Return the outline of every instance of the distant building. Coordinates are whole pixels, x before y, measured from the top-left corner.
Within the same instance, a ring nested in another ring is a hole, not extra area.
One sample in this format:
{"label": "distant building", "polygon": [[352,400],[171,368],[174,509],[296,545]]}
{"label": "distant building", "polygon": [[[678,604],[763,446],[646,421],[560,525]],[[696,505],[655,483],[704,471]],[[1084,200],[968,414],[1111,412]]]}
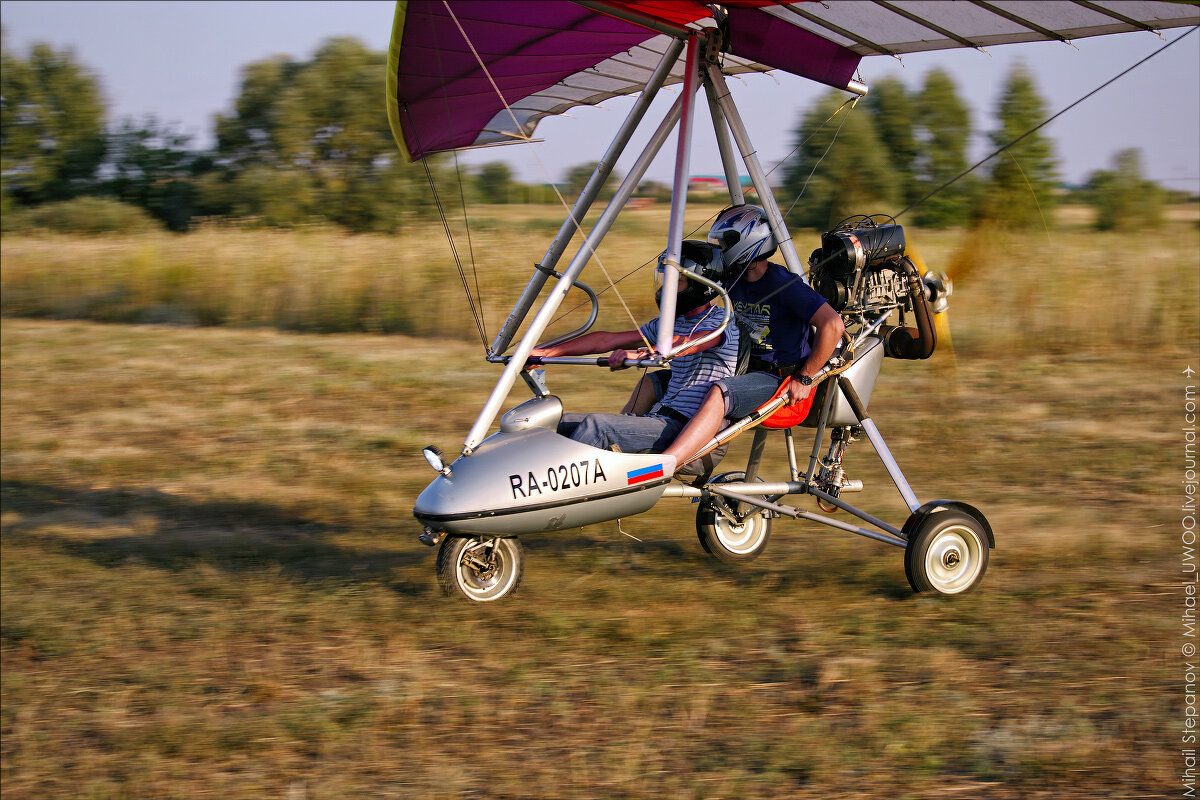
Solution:
{"label": "distant building", "polygon": [[[711,194],[728,193],[726,177],[722,175],[694,175],[690,177],[688,186],[689,194],[696,194],[701,196]],[[755,194],[750,176],[740,174],[739,179],[744,194]]]}

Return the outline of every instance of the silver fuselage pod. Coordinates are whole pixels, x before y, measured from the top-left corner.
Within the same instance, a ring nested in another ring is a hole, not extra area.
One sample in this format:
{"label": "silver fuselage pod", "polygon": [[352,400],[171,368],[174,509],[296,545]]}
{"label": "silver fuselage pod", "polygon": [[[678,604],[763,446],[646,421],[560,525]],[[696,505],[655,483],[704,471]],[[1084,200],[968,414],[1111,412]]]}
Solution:
{"label": "silver fuselage pod", "polygon": [[450,465],[449,475],[439,475],[417,498],[413,514],[426,527],[456,535],[508,536],[572,528],[638,514],[651,508],[662,495],[674,471],[675,459],[664,455],[627,454],[598,449],[572,440],[555,432],[563,409],[557,397],[532,399],[506,413],[499,432],[486,438],[469,456],[461,456]]}

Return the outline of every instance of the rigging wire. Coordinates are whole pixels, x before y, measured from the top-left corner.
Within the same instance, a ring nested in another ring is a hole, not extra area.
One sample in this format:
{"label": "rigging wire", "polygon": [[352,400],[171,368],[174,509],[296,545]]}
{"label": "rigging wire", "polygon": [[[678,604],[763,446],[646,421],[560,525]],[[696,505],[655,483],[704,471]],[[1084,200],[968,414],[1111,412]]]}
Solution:
{"label": "rigging wire", "polygon": [[1048,244],[1053,246],[1053,242],[1045,216],[1043,212],[1035,190],[1030,180],[1017,159],[1009,149],[1006,153],[1017,167],[1029,190],[1042,223],[1047,237]]}
{"label": "rigging wire", "polygon": [[[796,197],[783,215],[785,217],[790,214],[803,195],[812,177],[819,166],[831,150],[843,126],[849,115],[843,117],[824,152],[817,160]],[[829,120],[848,105],[853,108],[860,98],[856,96],[844,103],[830,116]],[[788,159],[797,152],[803,145],[800,145],[787,156]],[[812,138],[811,134],[805,142]]]}
{"label": "rigging wire", "polygon": [[486,338],[486,318],[484,312],[483,298],[480,290],[476,260],[474,254],[469,220],[464,191],[462,175],[460,168],[457,149],[455,150],[453,156],[460,197],[460,203],[463,210],[463,221],[466,234],[475,288],[479,298],[479,310],[480,324],[485,340],[485,348],[487,347]]}
{"label": "rigging wire", "polygon": [[[482,321],[482,309],[477,312],[453,235],[451,230],[427,160],[422,157],[421,162],[425,172],[445,234],[449,243],[459,276],[466,294],[473,319],[482,343],[486,351],[488,344]],[[418,147],[420,147],[419,138],[416,133],[416,129],[413,125],[413,134]]]}

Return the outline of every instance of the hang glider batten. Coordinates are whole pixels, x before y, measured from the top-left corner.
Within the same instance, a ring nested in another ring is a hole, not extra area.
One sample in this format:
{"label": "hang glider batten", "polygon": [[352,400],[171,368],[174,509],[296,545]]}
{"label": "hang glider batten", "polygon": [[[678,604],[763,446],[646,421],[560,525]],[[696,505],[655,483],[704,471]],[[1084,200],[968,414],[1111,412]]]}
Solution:
{"label": "hang glider batten", "polygon": [[[637,93],[671,41],[712,22],[708,6],[695,0],[403,0],[397,3],[388,62],[387,109],[393,134],[407,160],[419,159],[428,153],[526,139],[543,117],[617,96]],[[1200,25],[1200,11],[1195,3],[1101,0],[1047,3],[1034,0],[975,0],[953,3],[936,0],[841,0],[835,3],[758,0],[725,0],[728,52],[723,55],[722,70],[727,74],[781,70],[839,88],[847,88],[861,57],[1037,41],[1064,41],[1106,34]],[[679,83],[683,74],[676,68],[667,83]],[[514,121],[504,104],[520,108]],[[481,69],[473,49],[485,63]]]}

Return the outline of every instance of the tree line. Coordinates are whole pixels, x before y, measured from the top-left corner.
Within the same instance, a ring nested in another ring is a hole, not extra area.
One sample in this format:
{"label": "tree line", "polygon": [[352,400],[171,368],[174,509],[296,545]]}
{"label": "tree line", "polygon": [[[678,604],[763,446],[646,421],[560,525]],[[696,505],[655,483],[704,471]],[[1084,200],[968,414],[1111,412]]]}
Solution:
{"label": "tree line", "polygon": [[[140,209],[172,231],[187,231],[198,218],[248,218],[270,226],[293,226],[322,220],[355,231],[393,232],[410,221],[437,213],[425,168],[444,198],[470,203],[557,202],[552,187],[520,184],[503,161],[464,171],[443,156],[408,165],[398,155],[382,107],[385,56],[350,38],[327,39],[308,61],[278,55],[246,65],[232,111],[216,116],[214,146],[208,150],[193,149],[191,137],[154,117],[109,121],[98,76],[67,51],[36,43],[23,55],[3,44],[0,59],[0,210],[4,215],[86,197],[108,198]],[[782,197],[791,225],[821,229],[852,213],[910,209],[914,223],[930,227],[964,226],[986,220],[1017,227],[1040,226],[1058,202],[1057,164],[1051,140],[1036,132],[963,179],[944,185],[966,169],[972,128],[969,110],[948,73],[934,69],[915,93],[893,76],[877,82],[858,110],[843,109],[844,95],[832,91],[802,114],[795,132],[796,151],[783,165]],[[1096,206],[1098,227],[1117,228],[1152,225],[1161,217],[1163,191],[1143,178],[1138,151],[1121,151],[1110,169],[1093,173],[1080,197]],[[987,135],[996,148],[1042,122],[1047,112],[1030,75],[1019,68],[1009,76],[995,112],[1000,126]],[[591,163],[570,168],[559,187],[569,199],[578,194],[591,172]],[[669,188],[647,182],[638,193],[669,198]]]}
{"label": "tree line", "polygon": [[784,162],[783,197],[793,198],[788,222],[798,227],[827,228],[849,215],[862,212],[905,213],[918,226],[936,228],[989,224],[1012,228],[1039,228],[1053,221],[1053,211],[1064,195],[1095,207],[1097,229],[1129,229],[1159,225],[1168,192],[1143,177],[1140,152],[1133,148],[1114,155],[1111,169],[1094,171],[1082,186],[1069,190],[1061,186],[1053,141],[1035,128],[1050,115],[1030,73],[1019,65],[1008,75],[994,110],[998,128],[987,133],[989,153],[1017,141],[974,169],[969,153],[972,130],[970,111],[949,74],[936,68],[926,73],[919,89],[910,92],[898,78],[887,77],[874,84],[858,112],[849,113],[843,93],[830,92],[803,115],[797,129],[794,154]]}

